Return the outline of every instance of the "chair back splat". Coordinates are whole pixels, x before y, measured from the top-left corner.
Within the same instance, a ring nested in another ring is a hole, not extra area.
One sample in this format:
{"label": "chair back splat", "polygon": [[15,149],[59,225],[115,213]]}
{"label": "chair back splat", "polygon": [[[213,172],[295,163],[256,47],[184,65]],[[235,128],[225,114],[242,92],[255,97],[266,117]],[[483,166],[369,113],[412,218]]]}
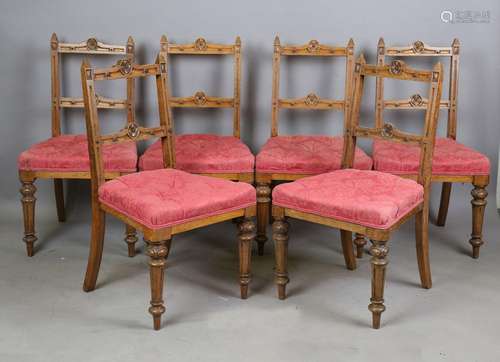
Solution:
{"label": "chair back splat", "polygon": [[[133,39],[130,35],[125,46],[108,44],[102,42],[93,37],[79,43],[60,43],[57,36],[54,32],[51,37],[50,45],[51,49],[51,94],[52,106],[51,110],[52,116],[52,137],[61,135],[61,108],[84,108],[84,102],[82,98],[64,97],[61,94],[61,79],[60,62],[62,54],[99,55],[103,55],[124,56],[130,63],[134,63],[135,44]],[[126,99],[112,99],[104,97],[97,97],[96,102],[97,108],[118,109],[127,109],[127,122],[130,123],[134,122],[134,100],[135,88],[133,78],[128,78],[126,82],[127,94]]]}
{"label": "chair back splat", "polygon": [[[441,63],[436,64],[432,71],[412,69],[400,60],[395,60],[389,65],[367,65],[362,54],[355,64],[353,94],[353,104],[350,119],[344,133],[344,146],[342,168],[352,168],[357,137],[364,137],[376,139],[382,139],[417,145],[420,147],[420,164],[417,181],[424,186],[427,199],[431,181],[432,157],[435,139],[442,87],[442,67]],[[416,134],[400,131],[390,123],[377,124],[372,128],[359,126],[359,118],[364,82],[366,76],[378,77],[377,79],[389,78],[399,80],[424,82],[429,84],[428,102],[426,104],[425,120],[423,134]]]}
{"label": "chair back splat", "polygon": [[[279,124],[279,112],[280,108],[297,109],[322,110],[344,110],[344,123],[346,123],[350,112],[351,78],[354,62],[354,41],[350,39],[346,47],[331,46],[322,44],[315,40],[311,40],[306,44],[298,46],[281,45],[279,37],[276,35],[274,43],[273,68],[272,101],[271,137],[278,136]],[[323,99],[314,93],[310,93],[304,97],[300,98],[288,99],[279,97],[281,56],[329,57],[344,57],[346,60],[346,70],[344,94],[344,99]]]}
{"label": "chair back splat", "polygon": [[[450,59],[449,88],[448,99],[444,99],[440,101],[440,109],[448,109],[447,130],[447,138],[456,139],[457,119],[457,101],[460,43],[458,39],[454,39],[450,47],[433,47],[419,40],[408,46],[397,46],[387,47],[383,38],[379,38],[377,53],[377,65],[384,65],[386,61],[386,57],[396,58],[437,57]],[[384,109],[426,109],[428,100],[422,97],[418,94],[414,94],[407,99],[384,99],[384,85],[383,78],[377,78],[376,85],[376,121],[379,128],[383,123],[383,113]]]}
{"label": "chair back splat", "polygon": [[170,97],[169,101],[172,108],[233,108],[233,136],[240,139],[240,110],[241,56],[241,38],[237,36],[234,44],[225,44],[209,43],[203,38],[197,38],[194,43],[182,44],[169,43],[167,37],[163,35],[160,41],[160,46],[161,52],[167,61],[169,55],[212,55],[223,56],[228,55],[233,56],[234,62],[233,97],[221,97],[209,96],[203,91],[197,91],[194,95],[187,97]]}
{"label": "chair back splat", "polygon": [[[104,182],[102,148],[103,144],[127,141],[137,141],[160,137],[162,145],[164,168],[175,168],[175,159],[173,133],[168,102],[168,96],[166,62],[163,54],[159,54],[155,64],[138,65],[133,63],[127,58],[121,59],[113,66],[109,68],[97,69],[92,68],[86,58],[83,62],[81,68],[81,74],[87,131],[90,158],[93,200],[97,200],[97,190]],[[154,76],[156,80],[159,114],[159,126],[150,128],[139,126],[134,120],[117,133],[101,135],[98,112],[98,100],[95,90],[95,81],[126,79],[128,81],[140,77],[147,77]]]}

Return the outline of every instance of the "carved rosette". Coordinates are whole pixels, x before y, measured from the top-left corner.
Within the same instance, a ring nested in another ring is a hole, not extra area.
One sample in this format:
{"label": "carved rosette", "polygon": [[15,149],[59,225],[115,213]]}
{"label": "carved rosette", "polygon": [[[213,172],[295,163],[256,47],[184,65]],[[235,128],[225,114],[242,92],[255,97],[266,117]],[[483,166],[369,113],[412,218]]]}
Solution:
{"label": "carved rosette", "polygon": [[202,51],[207,50],[207,43],[205,39],[200,37],[195,40],[194,45],[195,49]]}
{"label": "carved rosette", "polygon": [[389,123],[385,123],[382,128],[380,133],[382,137],[387,138],[392,138],[394,134],[394,127],[393,125]]}
{"label": "carved rosette", "polygon": [[398,75],[401,74],[404,68],[404,62],[400,60],[393,60],[390,65],[389,70],[390,73],[394,75]]}
{"label": "carved rosette", "polygon": [[127,136],[132,139],[136,139],[140,134],[140,130],[138,125],[135,123],[133,122],[129,124],[126,129],[127,129]]}
{"label": "carved rosette", "polygon": [[409,102],[410,106],[415,107],[421,106],[423,103],[423,99],[419,94],[415,94],[410,97]]}
{"label": "carved rosette", "polygon": [[86,45],[88,50],[94,51],[98,49],[98,43],[97,39],[92,37],[93,38],[89,38],[86,42]]}
{"label": "carved rosette", "polygon": [[130,60],[126,58],[125,58],[117,61],[116,66],[119,67],[120,73],[124,75],[130,74],[132,70],[132,64]]}
{"label": "carved rosette", "polygon": [[194,103],[199,106],[203,105],[207,102],[207,98],[205,93],[202,91],[198,91],[194,94],[193,99]]}
{"label": "carved rosette", "polygon": [[308,52],[312,53],[317,52],[320,50],[320,46],[319,41],[315,40],[310,40],[306,49],[307,49]]}
{"label": "carved rosette", "polygon": [[305,104],[308,106],[315,106],[319,103],[320,99],[316,94],[312,93],[309,93],[305,98]]}
{"label": "carved rosette", "polygon": [[413,47],[412,48],[414,53],[421,53],[425,50],[425,46],[423,42],[419,40],[418,40],[413,43]]}

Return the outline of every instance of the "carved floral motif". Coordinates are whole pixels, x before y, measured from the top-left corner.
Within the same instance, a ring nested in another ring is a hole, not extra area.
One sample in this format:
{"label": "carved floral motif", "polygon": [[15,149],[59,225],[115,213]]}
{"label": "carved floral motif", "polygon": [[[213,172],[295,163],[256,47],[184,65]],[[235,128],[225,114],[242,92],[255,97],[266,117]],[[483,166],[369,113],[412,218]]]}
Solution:
{"label": "carved floral motif", "polygon": [[121,59],[117,61],[116,66],[118,66],[120,68],[120,72],[124,75],[129,74],[132,70],[132,64],[130,60],[125,58],[126,59]]}
{"label": "carved floral motif", "polygon": [[381,132],[381,136],[387,138],[392,138],[394,134],[394,127],[393,125],[389,123],[385,123],[382,128]]}
{"label": "carved floral motif", "polygon": [[92,37],[87,40],[86,45],[88,50],[97,50],[98,46],[98,42],[97,39]]}
{"label": "carved floral motif", "polygon": [[318,104],[320,99],[319,98],[316,94],[312,93],[309,93],[305,98],[305,104],[308,106],[314,106]]}
{"label": "carved floral motif", "polygon": [[127,134],[129,138],[134,139],[138,137],[140,133],[140,130],[137,124],[135,123],[130,123],[127,127]]}
{"label": "carved floral motif", "polygon": [[194,45],[197,50],[202,51],[207,49],[207,43],[205,39],[203,38],[198,38],[197,40],[196,38]]}
{"label": "carved floral motif", "polygon": [[422,41],[418,40],[413,43],[413,51],[416,53],[422,53],[424,51],[425,47],[424,43]]}
{"label": "carved floral motif", "polygon": [[404,66],[404,62],[400,60],[393,60],[391,63],[389,70],[391,74],[396,75],[398,75],[402,73]]}
{"label": "carved floral motif", "polygon": [[422,105],[423,104],[423,100],[421,96],[419,94],[415,94],[410,97],[409,104],[413,107],[417,107]]}
{"label": "carved floral motif", "polygon": [[199,105],[203,105],[207,102],[207,98],[205,93],[202,91],[198,91],[194,94],[193,99],[195,104]]}
{"label": "carved floral motif", "polygon": [[319,51],[320,47],[319,42],[316,40],[310,40],[307,47],[307,51],[313,53],[311,52],[315,52]]}

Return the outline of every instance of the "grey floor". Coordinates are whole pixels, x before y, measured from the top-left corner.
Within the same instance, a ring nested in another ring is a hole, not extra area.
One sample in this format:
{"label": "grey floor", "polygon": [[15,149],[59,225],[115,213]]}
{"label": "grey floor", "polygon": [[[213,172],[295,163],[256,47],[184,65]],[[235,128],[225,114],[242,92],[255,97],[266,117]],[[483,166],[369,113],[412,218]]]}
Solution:
{"label": "grey floor", "polygon": [[[484,232],[486,244],[478,261],[469,257],[470,209],[469,187],[458,185],[453,190],[453,200],[446,228],[430,227],[431,256],[434,287],[430,290],[420,289],[414,247],[413,222],[402,228],[392,239],[386,289],[386,309],[381,330],[370,329],[370,315],[367,309],[370,292],[369,257],[360,260],[356,271],[345,270],[338,231],[295,221],[291,223],[289,297],[285,302],[276,299],[273,281],[273,244],[267,243],[264,257],[253,256],[253,278],[249,300],[241,301],[238,296],[235,225],[227,223],[187,233],[175,239],[166,274],[166,311],[161,332],[154,332],[147,309],[149,301],[149,281],[144,246],[139,242],[140,255],[128,259],[122,238],[123,226],[115,220],[108,218],[105,250],[97,290],[85,294],[81,288],[87,255],[89,209],[85,200],[69,201],[69,221],[62,225],[55,221],[55,208],[47,187],[41,189],[37,228],[40,239],[35,257],[27,258],[21,239],[20,209],[18,203],[2,206],[0,241],[0,361],[122,361],[251,361],[499,361],[500,246],[497,241],[500,229],[499,217],[495,209],[493,192],[487,212]],[[73,186],[73,195],[78,194],[81,186]]]}

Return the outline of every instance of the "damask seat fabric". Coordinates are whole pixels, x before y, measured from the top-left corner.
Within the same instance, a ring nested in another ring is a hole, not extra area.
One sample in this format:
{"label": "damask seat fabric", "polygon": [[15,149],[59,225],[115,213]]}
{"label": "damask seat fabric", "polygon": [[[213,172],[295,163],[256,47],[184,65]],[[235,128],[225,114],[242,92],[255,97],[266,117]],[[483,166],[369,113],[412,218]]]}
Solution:
{"label": "damask seat fabric", "polygon": [[[457,175],[461,176],[478,175],[489,175],[490,171],[490,161],[486,156],[475,150],[457,142],[449,138],[437,138],[435,145],[433,158],[432,171],[433,175]],[[374,169],[395,174],[417,174],[419,166],[420,148],[417,146],[403,144],[385,140],[375,140],[373,150]]]}
{"label": "damask seat fabric", "polygon": [[119,177],[102,185],[99,189],[99,200],[107,206],[152,229],[162,228],[247,207],[256,204],[256,191],[250,184],[234,182],[222,179],[192,174],[177,169],[157,169],[159,170],[143,171]]}
{"label": "damask seat fabric", "polygon": [[423,201],[424,191],[422,185],[412,180],[386,173],[366,170],[344,169],[301,179],[293,182],[279,185],[275,187],[272,194],[273,204],[291,209],[361,225],[381,229],[388,229],[406,215]]}
{"label": "damask seat fabric", "polygon": [[[176,168],[187,172],[196,173],[254,173],[255,158],[248,147],[238,137],[207,134],[187,134],[176,136],[175,148],[176,158]],[[146,151],[140,158],[139,165],[140,170],[150,170],[163,168],[161,143],[158,141],[151,146]]]}
{"label": "damask seat fabric", "polygon": [[[335,137],[325,136],[311,136],[296,135],[292,136],[276,136],[269,139],[256,157],[256,171],[262,173],[283,173],[306,174],[317,174],[340,169],[343,149],[343,137],[339,136]],[[362,149],[356,148],[354,164],[354,168],[368,170],[372,168],[372,160]]]}
{"label": "damask seat fabric", "polygon": [[[24,171],[42,171],[65,172],[86,172],[90,171],[90,163],[88,149],[87,139],[86,135],[63,135],[54,137],[36,144],[21,153],[18,159],[18,169]],[[137,169],[137,150],[135,142],[123,142],[114,144],[106,144],[103,148],[103,161],[105,171],[128,172],[135,172]]]}

